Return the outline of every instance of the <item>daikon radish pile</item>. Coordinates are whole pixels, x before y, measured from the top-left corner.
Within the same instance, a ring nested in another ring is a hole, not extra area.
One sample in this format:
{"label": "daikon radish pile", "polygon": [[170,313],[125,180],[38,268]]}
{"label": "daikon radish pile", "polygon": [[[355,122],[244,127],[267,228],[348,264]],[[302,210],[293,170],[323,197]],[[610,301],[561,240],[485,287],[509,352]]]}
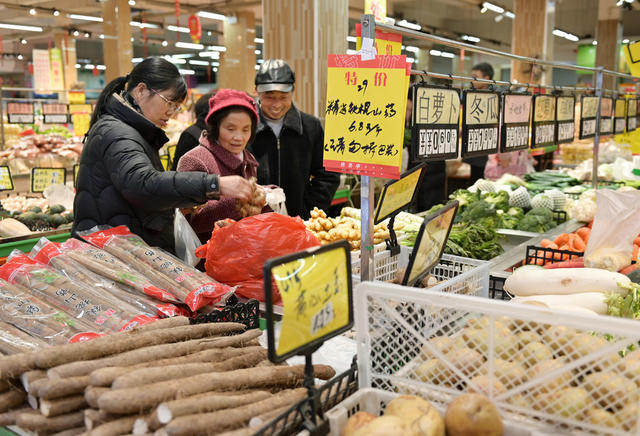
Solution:
{"label": "daikon radish pile", "polygon": [[550,295],[566,295],[582,293],[608,293],[612,292],[626,295],[627,291],[623,286],[632,283],[628,277],[618,273],[594,268],[569,268],[547,269],[535,267],[523,267],[515,270],[513,274],[508,277],[504,285],[504,290],[515,296]]}
{"label": "daikon radish pile", "polygon": [[587,293],[580,293],[568,295],[559,295],[555,294],[543,295],[538,295],[522,297],[516,297],[511,300],[512,303],[527,304],[540,306],[549,308],[560,307],[569,307],[586,309],[599,314],[607,314],[606,294],[595,292],[589,292]]}

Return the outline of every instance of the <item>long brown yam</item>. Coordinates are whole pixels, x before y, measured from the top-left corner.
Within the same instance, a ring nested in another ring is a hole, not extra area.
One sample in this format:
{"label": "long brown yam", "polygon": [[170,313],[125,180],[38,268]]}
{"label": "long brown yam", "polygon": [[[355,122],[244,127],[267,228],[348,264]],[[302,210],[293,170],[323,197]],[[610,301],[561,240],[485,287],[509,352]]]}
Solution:
{"label": "long brown yam", "polygon": [[15,383],[15,380],[0,380],[0,393],[5,392],[11,389],[15,389],[15,387],[20,385]]}
{"label": "long brown yam", "polygon": [[184,377],[185,374],[194,375],[210,372],[220,372],[253,367],[268,356],[265,349],[255,352],[230,358],[221,362],[214,363],[200,362],[139,369],[117,378],[112,385],[112,389],[120,389],[127,388],[149,384],[161,381]]}
{"label": "long brown yam", "polygon": [[25,402],[27,396],[25,392],[21,390],[11,390],[0,394],[0,413],[3,413],[11,409],[21,405]]}
{"label": "long brown yam", "polygon": [[42,400],[40,404],[40,411],[44,416],[51,417],[83,409],[88,405],[83,394],[79,395],[76,395],[54,400]]}
{"label": "long brown yam", "polygon": [[[207,373],[189,377],[156,383],[139,387],[115,390],[110,390],[99,397],[98,404],[100,409],[110,413],[128,414],[151,409],[162,402],[210,391],[218,390],[223,391],[277,386],[284,387],[297,387],[301,385],[304,378],[304,364],[290,367],[271,367],[242,369],[221,373]],[[324,365],[314,365],[315,377],[326,380],[334,376],[335,372],[331,367]]]}
{"label": "long brown yam", "polygon": [[215,348],[194,353],[183,356],[163,359],[150,361],[128,366],[121,366],[100,368],[90,373],[90,385],[95,386],[111,386],[114,380],[119,377],[137,369],[201,362],[220,362],[238,356],[244,355],[265,349],[259,345],[254,347],[236,348],[235,347]]}
{"label": "long brown yam", "polygon": [[78,377],[72,377],[52,380],[48,379],[46,383],[38,389],[38,395],[40,399],[49,400],[66,397],[68,396],[82,393],[89,384],[89,376],[82,376]]}
{"label": "long brown yam", "polygon": [[75,427],[77,428],[73,428],[56,433],[50,436],[73,436],[80,435],[84,433],[85,433],[86,429],[85,427]]}
{"label": "long brown yam", "polygon": [[17,416],[22,413],[37,413],[30,406],[26,405],[22,405],[20,408],[16,408],[0,414],[0,426],[4,427],[16,424]]}
{"label": "long brown yam", "polygon": [[173,420],[163,428],[165,434],[169,436],[194,435],[207,435],[219,433],[221,429],[232,429],[241,427],[247,424],[252,417],[280,407],[290,405],[304,398],[307,394],[307,390],[303,388],[292,390],[286,390],[274,395],[267,399],[243,406],[231,409],[227,409],[210,413],[186,415]]}
{"label": "long brown yam", "polygon": [[236,407],[255,402],[271,397],[271,393],[264,391],[256,391],[247,394],[239,395],[224,395],[216,392],[175,400],[160,404],[152,414],[149,422],[151,430],[155,430],[169,423],[173,419],[177,417],[190,414],[211,412],[223,409]]}
{"label": "long brown yam", "polygon": [[162,329],[172,328],[191,325],[190,324],[189,318],[184,316],[176,316],[174,317],[162,319],[136,327],[135,331],[140,332],[157,330]]}
{"label": "long brown yam", "polygon": [[36,364],[39,368],[46,369],[81,359],[90,360],[152,345],[171,343],[190,339],[194,339],[227,333],[236,332],[244,330],[245,326],[239,323],[208,323],[177,327],[165,329],[139,332],[129,332],[119,333],[97,338],[90,341],[69,344],[48,348],[38,351],[35,360]]}
{"label": "long brown yam", "polygon": [[86,388],[84,395],[88,405],[95,409],[99,408],[98,404],[98,400],[100,396],[111,390],[106,387],[94,387],[90,386]]}
{"label": "long brown yam", "polygon": [[23,373],[36,368],[36,353],[21,353],[0,357],[0,379],[6,379],[19,376]]}
{"label": "long brown yam", "polygon": [[18,416],[16,423],[21,428],[29,430],[37,431],[58,432],[69,429],[79,427],[83,425],[83,412],[79,411],[50,418],[48,418],[40,414],[30,413],[23,413]]}
{"label": "long brown yam", "polygon": [[145,362],[153,362],[159,359],[182,356],[198,351],[209,349],[243,345],[262,333],[258,328],[233,336],[203,338],[174,343],[143,347],[105,358],[92,360],[73,362],[50,369],[47,373],[50,378],[57,378],[86,375],[97,369],[112,366],[130,366]]}
{"label": "long brown yam", "polygon": [[280,407],[252,418],[249,422],[250,427],[246,427],[241,429],[233,430],[227,432],[221,433],[217,436],[250,436],[254,434],[274,419],[281,415],[293,406],[291,405],[285,405],[287,406]]}
{"label": "long brown yam", "polygon": [[46,372],[42,370],[34,370],[25,372],[21,375],[20,379],[25,390],[28,394],[30,391],[30,385],[35,381],[41,379],[46,378]]}
{"label": "long brown yam", "polygon": [[115,420],[104,423],[98,426],[93,428],[90,432],[91,436],[118,436],[124,434],[132,433],[135,421],[141,416],[127,416]]}
{"label": "long brown yam", "polygon": [[133,426],[132,433],[136,435],[141,435],[148,434],[149,430],[149,416],[145,416],[139,418],[135,421]]}
{"label": "long brown yam", "polygon": [[94,428],[107,422],[122,418],[120,415],[114,415],[94,409],[84,409],[84,420],[85,426],[87,430],[91,430]]}

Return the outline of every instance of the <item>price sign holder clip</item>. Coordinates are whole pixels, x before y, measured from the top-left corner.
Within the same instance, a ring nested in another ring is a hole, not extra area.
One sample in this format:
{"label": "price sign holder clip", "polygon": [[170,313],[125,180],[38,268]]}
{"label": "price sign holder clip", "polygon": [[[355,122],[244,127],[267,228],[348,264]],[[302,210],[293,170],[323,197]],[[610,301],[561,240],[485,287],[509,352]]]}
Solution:
{"label": "price sign holder clip", "polygon": [[[280,363],[293,356],[298,355],[305,357],[304,378],[303,386],[308,390],[308,397],[299,403],[297,407],[303,419],[303,427],[313,436],[323,436],[329,433],[329,422],[325,419],[321,404],[321,396],[316,388],[312,356],[327,340],[349,330],[353,325],[353,306],[350,255],[350,245],[345,240],[268,260],[263,269],[268,347],[268,357],[274,363]],[[284,310],[280,335],[276,345],[274,309],[274,284],[280,293]]]}
{"label": "price sign holder clip", "polygon": [[397,214],[393,214],[390,219],[388,226],[389,230],[390,238],[385,241],[387,249],[390,251],[390,256],[395,256],[400,254],[401,249],[399,245],[397,240],[397,236],[394,229],[394,224],[395,218]]}

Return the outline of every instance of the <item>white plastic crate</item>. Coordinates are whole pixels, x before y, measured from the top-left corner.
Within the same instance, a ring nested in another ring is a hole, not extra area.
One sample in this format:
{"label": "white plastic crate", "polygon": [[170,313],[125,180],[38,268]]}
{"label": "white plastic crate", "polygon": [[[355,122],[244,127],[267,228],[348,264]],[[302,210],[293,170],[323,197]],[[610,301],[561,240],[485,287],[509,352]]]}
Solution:
{"label": "white plastic crate", "polygon": [[[330,426],[329,436],[341,436],[341,432],[345,425],[349,417],[357,412],[362,411],[378,415],[382,415],[387,404],[400,395],[400,394],[372,388],[364,388],[359,390],[332,409],[325,414]],[[504,428],[503,436],[550,436],[550,435],[522,425],[503,420]],[[436,406],[440,412],[444,416],[445,408]]]}
{"label": "white plastic crate", "polygon": [[623,435],[640,435],[639,416],[640,352],[621,357],[621,352],[633,344],[637,350],[640,337],[639,321],[564,312],[553,312],[546,309],[492,300],[412,288],[377,282],[364,282],[355,289],[355,314],[358,348],[360,387],[376,387],[388,391],[417,394],[443,407],[462,391],[478,391],[487,395],[507,420],[554,434]]}

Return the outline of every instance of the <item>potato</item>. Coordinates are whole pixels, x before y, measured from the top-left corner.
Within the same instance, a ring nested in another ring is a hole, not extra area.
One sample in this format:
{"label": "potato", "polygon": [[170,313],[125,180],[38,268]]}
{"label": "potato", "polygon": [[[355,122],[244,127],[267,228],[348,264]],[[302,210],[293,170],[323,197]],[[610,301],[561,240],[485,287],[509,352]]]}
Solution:
{"label": "potato", "polygon": [[602,407],[608,409],[622,409],[627,402],[638,402],[637,386],[634,382],[621,375],[610,371],[604,372],[595,372],[588,375],[584,378],[582,386],[586,391],[590,393],[592,399]]}
{"label": "potato", "polygon": [[430,403],[426,400],[417,396],[409,395],[402,395],[389,402],[385,409],[385,416],[395,416],[401,419],[412,435],[417,436],[444,436],[445,432],[444,421],[437,409]]}
{"label": "potato", "polygon": [[589,394],[583,388],[566,388],[559,391],[548,393],[540,394],[536,396],[533,406],[534,408],[550,414],[567,418],[580,419],[584,417],[586,411],[590,404]]}
{"label": "potato", "polygon": [[508,403],[516,407],[517,407],[528,410],[531,406],[531,402],[530,400],[525,398],[522,394],[514,394],[516,395],[511,395],[507,400]]}
{"label": "potato", "polygon": [[[542,393],[554,392],[570,386],[572,379],[572,375],[570,371],[562,372],[562,373],[550,380],[540,381],[538,382],[537,386]],[[566,365],[562,359],[549,359],[537,363],[536,365],[531,368],[529,379],[530,380],[537,378],[545,378],[550,372],[560,370]]]}
{"label": "potato", "polygon": [[638,420],[640,416],[638,412],[638,407],[637,403],[628,403],[615,415],[617,415],[625,429],[628,431],[635,431],[637,426]]}
{"label": "potato", "polygon": [[449,384],[452,377],[451,371],[447,365],[438,359],[429,359],[418,366],[415,370],[416,377],[421,381],[432,384]]}
{"label": "potato", "polygon": [[[441,353],[444,354],[448,352],[452,349],[454,345],[454,341],[450,337],[446,336],[439,336],[429,339],[427,342],[427,344]],[[430,349],[430,348],[425,345],[421,349],[421,354],[424,358],[435,357],[434,353]],[[402,275],[404,277],[404,270]]]}
{"label": "potato", "polygon": [[640,359],[635,358],[631,358],[628,356],[619,362],[618,367],[619,371],[628,378],[633,380],[637,383],[640,383]]}
{"label": "potato", "polygon": [[[462,331],[462,336],[468,347],[477,351],[484,356],[487,356],[489,351],[489,336],[490,334],[489,329],[484,329],[468,327]],[[508,359],[516,352],[518,347],[516,338],[508,329],[504,328],[504,330],[495,334],[494,339],[494,349],[497,357]]]}
{"label": "potato", "polygon": [[353,436],[387,436],[391,435],[402,436],[412,436],[412,433],[407,429],[403,420],[395,416],[390,415],[376,418],[357,430],[356,431]]}
{"label": "potato", "polygon": [[353,436],[358,429],[364,426],[373,420],[377,418],[377,416],[368,412],[360,411],[351,416],[347,421],[342,431],[341,436]]}
{"label": "potato", "polygon": [[563,326],[554,326],[556,325],[541,329],[541,333],[544,343],[551,347],[552,350],[561,354],[567,354],[563,352],[576,334],[575,329],[570,328]]}
{"label": "potato", "polygon": [[[602,337],[584,333],[580,333],[573,337],[567,348],[570,358],[574,360],[591,354],[606,346],[611,345],[608,341]],[[602,357],[598,359],[600,363],[596,364],[596,369],[601,370],[605,370],[616,367],[622,359],[617,352],[613,352],[606,357]]]}
{"label": "potato", "polygon": [[603,409],[595,408],[590,408],[587,413],[587,421],[595,425],[618,429],[622,428],[621,420],[612,413],[607,411]]}
{"label": "potato", "polygon": [[456,398],[448,405],[445,416],[445,420],[447,436],[502,436],[504,428],[499,412],[490,400],[483,395],[470,393],[462,395]]}
{"label": "potato", "polygon": [[[491,318],[485,315],[479,318],[470,318],[466,326],[479,329],[489,329],[491,321]],[[494,329],[502,331],[510,331],[503,317],[499,317],[494,319]]]}
{"label": "potato", "polygon": [[[526,377],[523,366],[517,362],[511,362],[501,359],[495,359],[494,362],[493,374],[501,384],[502,383],[508,389],[515,387],[525,381]],[[489,362],[487,361],[483,366],[480,372],[484,375],[491,375],[490,373]]]}
{"label": "potato", "polygon": [[496,377],[488,375],[480,375],[471,379],[470,383],[467,387],[468,392],[481,394],[488,396],[495,396],[503,394],[507,392],[507,389],[505,387]]}
{"label": "potato", "polygon": [[519,345],[519,348],[523,348],[527,345],[532,342],[541,342],[541,338],[539,334],[533,331],[524,331],[516,334],[517,341]]}
{"label": "potato", "polygon": [[515,360],[523,364],[525,368],[530,368],[534,366],[539,362],[553,358],[553,354],[550,348],[539,342],[533,342],[528,344],[523,348],[518,353]]}
{"label": "potato", "polygon": [[476,351],[469,348],[464,348],[460,349],[455,349],[444,356],[458,369],[467,376],[472,376],[476,374],[484,362],[484,359],[481,354]]}

